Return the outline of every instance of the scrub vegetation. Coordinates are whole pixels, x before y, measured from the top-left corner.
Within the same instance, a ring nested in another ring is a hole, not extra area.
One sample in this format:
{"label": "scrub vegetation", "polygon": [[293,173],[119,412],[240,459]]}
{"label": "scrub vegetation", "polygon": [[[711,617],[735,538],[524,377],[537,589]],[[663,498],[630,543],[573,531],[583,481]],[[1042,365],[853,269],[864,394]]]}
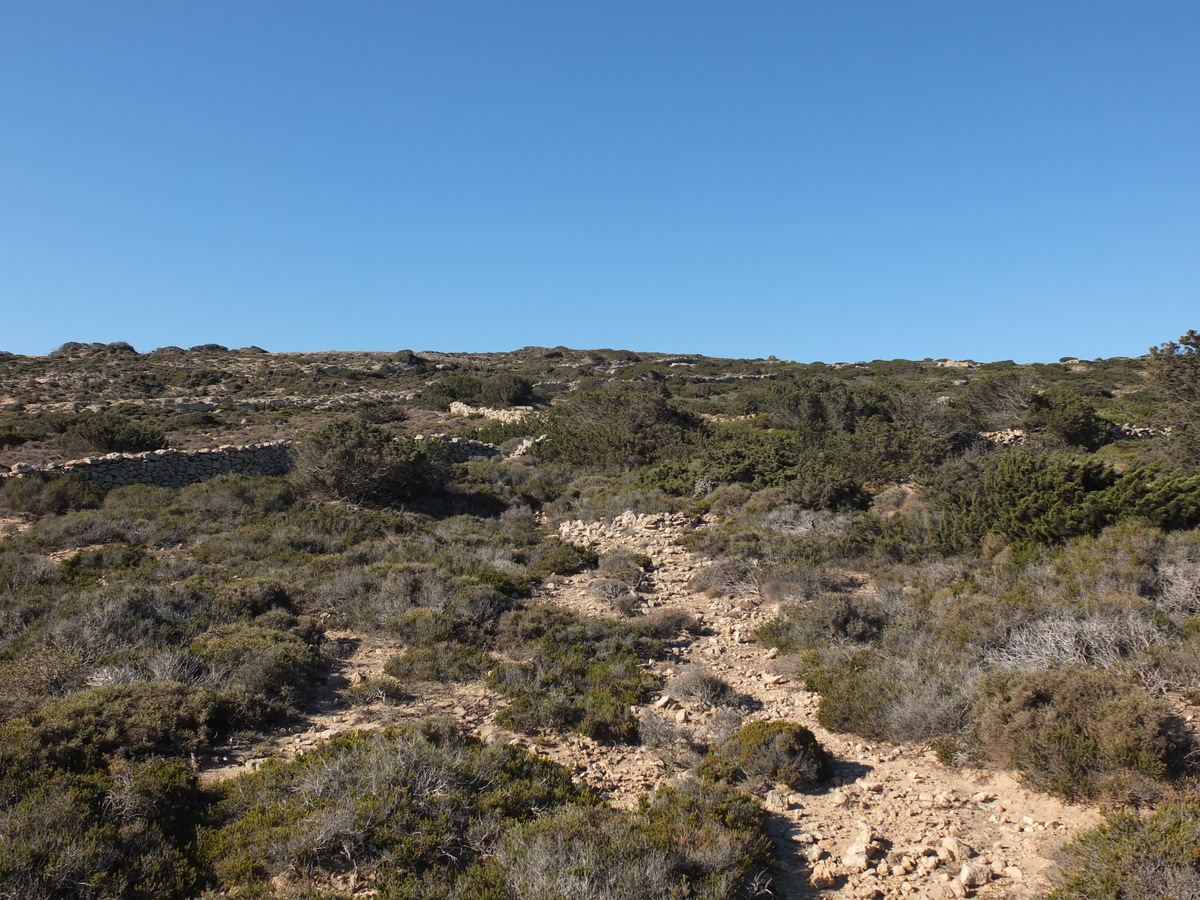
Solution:
{"label": "scrub vegetation", "polygon": [[[132,485],[105,491],[77,475],[0,478],[0,895],[38,898],[345,897],[359,885],[392,898],[739,898],[765,894],[772,857],[754,792],[779,784],[810,791],[830,777],[830,757],[810,731],[795,722],[747,722],[691,753],[687,775],[630,810],[611,809],[566,769],[507,744],[487,744],[442,718],[344,735],[224,781],[201,781],[197,773],[232,746],[250,746],[297,720],[340,664],[346,632],[399,646],[377,678],[344,692],[347,702],[403,702],[416,684],[484,682],[503,699],[496,723],[528,737],[571,731],[614,746],[652,740],[652,728],[632,711],[662,692],[711,707],[736,702],[731,686],[702,666],[683,667],[667,685],[652,673],[676,634],[697,624],[641,605],[653,560],[625,551],[600,555],[556,536],[559,522],[637,512],[710,517],[689,535],[689,549],[710,559],[692,590],[760,595],[780,611],[756,636],[820,700],[819,725],[877,742],[927,742],[946,764],[1011,767],[1036,789],[1105,805],[1105,824],[1076,841],[1058,898],[1192,896],[1200,889],[1195,740],[1182,716],[1200,701],[1200,340],[1194,331],[1139,358],[1032,364],[892,360],[830,365],[530,347],[509,354],[278,354],[208,345],[138,353],[126,344],[67,344],[45,359],[0,354],[0,465],[39,464],[103,453],[292,439],[294,472],[273,478],[226,475],[179,489]],[[532,598],[538,584],[586,571],[610,618],[583,618]],[[450,415],[452,402],[509,413]]]}

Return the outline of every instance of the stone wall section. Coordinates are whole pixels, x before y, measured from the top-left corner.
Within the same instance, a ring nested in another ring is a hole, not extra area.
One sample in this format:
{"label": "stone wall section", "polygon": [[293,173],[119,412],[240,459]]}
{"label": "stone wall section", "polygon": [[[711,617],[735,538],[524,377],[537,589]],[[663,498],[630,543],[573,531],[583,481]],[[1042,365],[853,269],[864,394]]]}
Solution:
{"label": "stone wall section", "polygon": [[134,484],[145,484],[163,487],[179,487],[207,480],[221,474],[272,475],[284,474],[292,469],[291,440],[243,445],[229,445],[191,451],[167,449],[138,453],[114,453],[45,466],[18,464],[8,474],[0,473],[1,478],[40,473],[53,475],[82,474],[88,481],[108,489]]}
{"label": "stone wall section", "polygon": [[367,401],[407,402],[420,397],[420,390],[399,391],[366,391],[339,395],[297,396],[281,395],[265,397],[223,397],[217,396],[187,397],[133,398],[113,400],[99,399],[88,402],[73,401],[14,404],[0,408],[19,409],[31,414],[49,412],[100,412],[117,405],[178,412],[206,412],[221,409],[252,411],[310,408],[316,411],[335,411]]}
{"label": "stone wall section", "polygon": [[486,419],[508,423],[517,422],[534,412],[534,408],[530,406],[519,406],[503,409],[499,409],[483,407],[474,407],[459,401],[453,401],[449,407],[449,413],[453,416],[469,417],[478,416]]}

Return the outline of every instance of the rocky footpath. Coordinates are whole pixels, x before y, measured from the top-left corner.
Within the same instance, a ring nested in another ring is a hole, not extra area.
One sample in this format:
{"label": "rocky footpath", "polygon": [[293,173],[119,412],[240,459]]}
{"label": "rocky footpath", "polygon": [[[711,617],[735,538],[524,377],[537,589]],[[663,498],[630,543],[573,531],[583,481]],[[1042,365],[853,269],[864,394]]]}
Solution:
{"label": "rocky footpath", "polygon": [[[677,545],[678,538],[698,523],[681,516],[624,514],[604,523],[564,523],[560,536],[605,553],[621,548],[651,557],[655,570],[638,590],[644,613],[668,607],[692,614],[703,627],[669,642],[669,657],[652,665],[667,689],[635,711],[650,733],[690,734],[698,741],[731,729],[730,718],[795,720],[810,728],[835,759],[834,778],[814,791],[797,793],[779,785],[760,792],[778,859],[771,896],[778,898],[856,897],[874,900],[1039,897],[1052,883],[1056,851],[1071,837],[1099,823],[1098,812],[1023,788],[1010,773],[943,767],[925,746],[880,746],[823,730],[815,720],[819,699],[787,675],[774,652],[754,642],[755,631],[777,611],[753,592],[720,596],[690,590],[694,577],[707,564]],[[686,774],[687,757],[666,747],[604,745],[578,734],[518,735],[498,727],[493,719],[505,701],[481,683],[411,685],[404,700],[346,706],[340,693],[379,674],[399,645],[333,632],[351,650],[307,722],[254,747],[235,749],[208,764],[205,778],[223,778],[254,767],[270,755],[292,756],[347,730],[436,715],[454,716],[486,741],[512,743],[561,763],[618,807],[633,808],[642,794]],[[551,580],[537,590],[537,598],[587,616],[613,616],[610,606],[588,592],[597,572]],[[671,679],[681,670],[698,662],[730,684],[736,696],[719,706],[671,695]]]}
{"label": "rocky footpath", "polygon": [[[1035,897],[1050,885],[1056,850],[1073,835],[1098,823],[1098,812],[1022,788],[1010,773],[946,768],[924,746],[876,746],[853,737],[826,732],[815,721],[819,698],[780,671],[774,652],[754,643],[754,632],[777,611],[753,592],[713,597],[687,588],[704,563],[675,544],[692,523],[682,517],[624,515],[605,523],[567,523],[559,535],[602,552],[625,549],[648,555],[655,565],[651,583],[643,586],[646,607],[677,607],[701,619],[705,633],[676,642],[672,660],[657,665],[669,688],[638,714],[663,718],[670,725],[703,730],[723,716],[719,708],[670,696],[670,676],[688,664],[701,663],[741,694],[748,719],[782,719],[804,723],[836,759],[834,780],[827,788],[807,794],[772,788],[762,795],[781,862],[776,877],[775,897],[848,896],[868,898]],[[677,774],[645,748],[608,749],[576,737],[546,750],[606,792],[617,805],[630,806],[638,794]],[[587,585],[596,575],[587,573],[544,586],[541,597],[587,615],[612,615],[602,601],[588,596]]]}

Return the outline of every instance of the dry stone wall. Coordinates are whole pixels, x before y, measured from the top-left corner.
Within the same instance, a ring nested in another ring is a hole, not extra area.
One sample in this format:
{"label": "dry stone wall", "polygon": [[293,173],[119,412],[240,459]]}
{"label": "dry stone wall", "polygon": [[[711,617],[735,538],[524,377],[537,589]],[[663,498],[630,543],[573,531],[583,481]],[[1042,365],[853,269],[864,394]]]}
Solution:
{"label": "dry stone wall", "polygon": [[301,396],[280,395],[265,397],[225,397],[213,396],[191,397],[130,398],[117,400],[98,399],[91,402],[73,401],[15,404],[0,407],[12,410],[20,409],[27,413],[64,412],[101,412],[115,405],[164,410],[172,412],[207,412],[224,408],[247,411],[293,409],[301,408],[319,411],[334,411],[366,401],[408,402],[419,397],[420,391],[406,390],[402,391],[369,391],[335,395]]}
{"label": "dry stone wall", "polygon": [[165,487],[178,487],[207,480],[220,474],[273,475],[283,474],[291,469],[290,440],[244,445],[227,445],[215,448],[190,451],[167,449],[138,453],[114,453],[46,466],[18,464],[8,474],[0,473],[0,477],[13,477],[41,473],[53,475],[82,474],[88,481],[108,489],[134,484],[143,484]]}

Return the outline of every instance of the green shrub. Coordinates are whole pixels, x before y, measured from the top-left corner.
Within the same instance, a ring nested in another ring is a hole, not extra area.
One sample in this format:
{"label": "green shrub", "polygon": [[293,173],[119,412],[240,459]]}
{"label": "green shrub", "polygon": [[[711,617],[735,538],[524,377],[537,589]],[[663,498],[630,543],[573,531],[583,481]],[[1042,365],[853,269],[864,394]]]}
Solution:
{"label": "green shrub", "polygon": [[[650,629],[608,620],[581,620],[568,616],[555,616],[536,611],[508,613],[509,622],[501,625],[501,635],[542,633],[521,651],[527,661],[500,665],[489,675],[489,683],[512,701],[496,718],[501,724],[530,731],[568,727],[600,740],[635,741],[638,722],[629,709],[646,701],[654,681],[642,668],[642,662],[661,655],[662,645],[649,636]],[[529,614],[532,620],[524,629],[518,620]]]}
{"label": "green shrub", "polygon": [[484,651],[456,642],[446,642],[411,650],[390,658],[385,665],[385,673],[401,682],[425,681],[446,682],[470,681],[482,675],[492,666],[492,658]]}
{"label": "green shrub", "polygon": [[1116,778],[1132,775],[1158,779],[1168,774],[1190,742],[1165,704],[1147,697],[1135,684],[1104,672],[1067,668],[1051,671],[1024,673],[999,671],[983,677],[976,714],[976,736],[981,748],[1002,766],[1019,769],[1033,786],[1071,798],[1091,798],[1113,789]]}
{"label": "green shrub", "polygon": [[1074,537],[1097,534],[1107,526],[1137,515],[1164,529],[1190,528],[1200,524],[1200,477],[1189,473],[1164,474],[1149,468],[1130,468],[1120,472],[1092,458],[1081,461],[1014,447],[958,461],[942,470],[929,492],[930,501],[942,514],[933,536],[940,549],[950,552],[978,552],[987,534],[1006,535],[1016,549],[1030,550],[1036,544],[1060,544]]}
{"label": "green shrub", "polygon": [[532,383],[528,379],[510,372],[501,371],[492,373],[446,375],[422,392],[418,405],[426,408],[447,409],[453,401],[459,401],[472,405],[488,407],[503,407],[525,404],[533,399]]}
{"label": "green shrub", "polygon": [[416,728],[344,734],[290,762],[271,760],[258,771],[222,784],[213,828],[202,839],[203,853],[225,889],[265,889],[267,879],[285,870],[376,873],[384,888],[430,872],[446,883],[477,859],[506,823],[527,820],[537,812],[565,804],[594,802],[588,793],[574,786],[567,770],[507,745],[488,746],[440,722],[429,721]]}
{"label": "green shrub", "polygon": [[116,762],[110,771],[78,775],[47,769],[37,771],[15,795],[8,793],[0,803],[0,896],[25,898],[100,897],[145,900],[194,897],[203,886],[204,871],[195,857],[194,835],[205,804],[194,778],[180,762],[150,760],[136,763]]}
{"label": "green shrub", "polygon": [[479,400],[484,406],[510,406],[526,404],[533,399],[533,385],[528,379],[508,372],[498,372],[481,380]]}
{"label": "green shrub", "polygon": [[227,724],[231,709],[210,689],[163,682],[140,682],[86,690],[53,702],[0,728],[0,774],[47,765],[74,772],[84,772],[104,765],[109,757],[136,759],[151,756],[176,756],[207,749]]}
{"label": "green shrub", "polygon": [[1064,849],[1070,863],[1065,868],[1063,882],[1048,895],[1048,900],[1160,900],[1200,897],[1200,804],[1193,801],[1172,800],[1148,815],[1125,811],[1114,811],[1100,827],[1081,836]]}
{"label": "green shrub", "polygon": [[33,433],[6,425],[0,427],[0,450],[6,450],[18,447],[30,440],[36,439]]}
{"label": "green shrub", "polygon": [[927,635],[906,633],[881,646],[836,645],[823,652],[812,648],[798,659],[808,689],[821,693],[817,722],[831,731],[854,733],[874,740],[921,741],[958,733],[965,725],[974,696],[973,679],[978,669],[970,654],[954,653]]}
{"label": "green shrub", "polygon": [[[746,485],[751,489],[778,488],[793,502],[806,509],[865,510],[870,504],[870,497],[862,485],[863,475],[846,469],[847,447],[828,453],[814,436],[788,432],[767,432],[727,427],[714,430],[699,454],[693,458],[667,461],[642,470],[639,481],[677,495],[702,496],[720,485],[733,486]],[[727,514],[749,497],[745,492],[727,487],[713,495],[714,513]],[[900,466],[905,475],[911,474],[911,467]],[[877,454],[865,453],[866,458],[876,459]]]}
{"label": "green shrub", "polygon": [[1171,341],[1150,349],[1149,372],[1153,386],[1165,400],[1168,419],[1175,427],[1170,439],[1168,452],[1171,460],[1184,467],[1193,468],[1200,463],[1200,391],[1200,333],[1190,330],[1176,341]]}
{"label": "green shrub", "polygon": [[104,500],[105,494],[101,488],[87,481],[81,473],[62,476],[53,476],[42,474],[32,474],[20,477],[0,479],[0,509],[11,514],[24,514],[33,516],[60,515],[73,510],[92,509],[99,507]]}
{"label": "green shrub", "polygon": [[1098,416],[1092,403],[1071,390],[1064,388],[1054,388],[1031,398],[1031,410],[1025,422],[1026,429],[1042,432],[1053,441],[1059,444],[1094,451],[1113,440],[1114,424]]}
{"label": "green shrub", "polygon": [[321,660],[315,648],[294,633],[254,624],[240,623],[221,627],[196,638],[190,647],[195,656],[207,662],[223,677],[226,691],[248,711],[283,711],[296,702],[299,690],[321,669]]}
{"label": "green shrub", "polygon": [[821,726],[836,732],[848,732],[877,739],[884,737],[888,711],[902,690],[890,668],[875,649],[853,649],[827,657],[808,668],[805,680],[807,689],[821,694],[817,718]]}
{"label": "green shrub", "polygon": [[407,420],[408,416],[406,408],[401,404],[394,401],[382,400],[365,400],[358,403],[354,409],[355,416],[365,422],[376,425],[401,423]]}
{"label": "green shrub", "polygon": [[880,638],[887,621],[886,612],[876,598],[826,592],[805,603],[790,604],[775,618],[766,623],[759,631],[758,638],[764,645],[776,647],[787,654],[836,642],[869,643]]}
{"label": "green shrub", "polygon": [[165,434],[152,426],[135,421],[117,412],[107,411],[102,413],[85,413],[80,415],[77,421],[66,429],[59,441],[65,452],[83,455],[91,453],[128,452],[134,453],[165,448],[167,443]]}
{"label": "green shrub", "polygon": [[680,900],[687,897],[727,900],[750,896],[766,885],[763,876],[771,864],[770,846],[763,834],[762,812],[750,797],[726,787],[691,783],[678,788],[662,788],[632,815],[607,808],[568,807],[510,831],[500,845],[493,876],[505,889],[504,896],[535,900],[560,900],[566,896],[583,900]]}
{"label": "green shrub", "polygon": [[298,443],[294,451],[296,476],[302,486],[320,496],[340,499],[362,504],[391,504],[418,500],[444,489],[450,478],[449,453],[444,444],[435,440],[418,442],[404,436],[390,434],[362,420],[349,419],[332,422],[312,433]]}
{"label": "green shrub", "polygon": [[549,439],[535,445],[534,451],[538,456],[582,465],[613,469],[628,469],[664,458],[683,455],[700,440],[704,428],[699,420],[671,404],[665,391],[640,385],[620,384],[593,391],[583,391],[572,394],[568,401],[553,407],[548,417],[546,428]]}
{"label": "green shrub", "polygon": [[706,780],[758,787],[773,783],[782,783],[799,790],[829,778],[832,773],[830,757],[811,732],[797,723],[784,721],[753,721],[743,726],[718,747],[710,751],[697,767],[697,775]]}
{"label": "green shrub", "polygon": [[1097,533],[1114,520],[1115,511],[1109,490],[1121,478],[1117,472],[1094,460],[1079,462],[1019,448],[996,451],[946,468],[930,491],[930,502],[943,514],[934,536],[941,548],[950,552],[978,552],[987,533],[1005,534],[1017,547],[1061,543],[1074,536]]}
{"label": "green shrub", "polygon": [[845,473],[839,466],[833,465],[818,466],[801,466],[792,471],[782,473],[776,483],[781,485],[791,500],[802,509],[846,511],[867,509],[870,505],[870,496],[859,481]]}
{"label": "green shrub", "polygon": [[529,553],[527,563],[530,577],[540,580],[552,575],[569,576],[596,567],[599,560],[595,551],[579,545],[567,542],[552,536],[534,546]]}

